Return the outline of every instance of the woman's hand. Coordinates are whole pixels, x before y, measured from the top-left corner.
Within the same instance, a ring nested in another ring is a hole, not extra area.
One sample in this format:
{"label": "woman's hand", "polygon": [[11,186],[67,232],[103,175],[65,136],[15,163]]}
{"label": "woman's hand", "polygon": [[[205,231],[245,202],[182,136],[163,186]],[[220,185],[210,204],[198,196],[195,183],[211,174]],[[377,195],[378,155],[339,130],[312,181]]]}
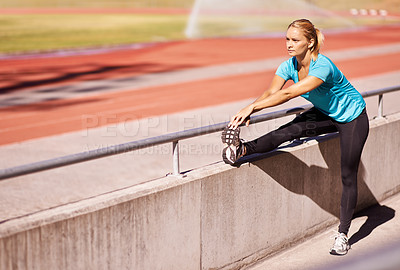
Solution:
{"label": "woman's hand", "polygon": [[239,111],[236,115],[232,117],[230,122],[228,125],[229,128],[235,129],[244,122],[246,121],[246,126],[249,126],[250,122],[250,116],[253,112],[254,111],[254,107],[251,104]]}

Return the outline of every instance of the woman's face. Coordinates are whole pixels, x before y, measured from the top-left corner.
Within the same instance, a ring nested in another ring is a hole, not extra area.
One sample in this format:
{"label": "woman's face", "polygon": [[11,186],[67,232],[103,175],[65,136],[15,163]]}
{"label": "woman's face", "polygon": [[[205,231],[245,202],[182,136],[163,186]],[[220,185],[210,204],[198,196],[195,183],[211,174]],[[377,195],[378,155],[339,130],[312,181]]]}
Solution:
{"label": "woman's face", "polygon": [[294,27],[290,27],[287,31],[286,40],[286,44],[288,52],[290,56],[304,56],[307,52],[312,46],[312,42],[309,41],[304,35],[302,30],[298,28]]}

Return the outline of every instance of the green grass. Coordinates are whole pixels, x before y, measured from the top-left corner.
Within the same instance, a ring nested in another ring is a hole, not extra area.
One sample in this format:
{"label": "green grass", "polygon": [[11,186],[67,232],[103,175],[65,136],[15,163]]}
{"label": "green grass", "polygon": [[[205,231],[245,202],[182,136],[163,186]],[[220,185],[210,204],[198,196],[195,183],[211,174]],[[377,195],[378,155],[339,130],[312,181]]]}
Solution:
{"label": "green grass", "polygon": [[394,12],[396,13],[400,12],[400,0],[350,0],[352,1],[346,0],[308,0],[308,2],[312,3],[319,6],[319,7],[331,10],[347,11],[352,8],[360,9],[364,8],[365,9],[385,9],[390,12]]}
{"label": "green grass", "polygon": [[177,40],[185,38],[183,32],[186,25],[187,16],[181,15],[149,15],[127,14],[110,15],[108,14],[85,14],[77,15],[70,14],[66,15],[2,15],[0,18],[0,53],[15,53],[20,52],[43,51],[84,47],[94,47],[109,46],[142,42],[150,42],[168,40]]}
{"label": "green grass", "polygon": [[40,8],[108,8],[123,8],[127,7],[132,8],[153,7],[157,7],[186,8],[190,8],[195,0],[127,0],[59,0],[4,0],[0,2],[0,8],[33,8],[31,7]]}
{"label": "green grass", "polygon": [[[94,7],[105,8],[109,7],[122,8],[128,7],[132,8],[143,7],[161,7],[184,8],[189,8],[194,4],[195,0],[129,0],[63,0],[3,0],[0,4],[0,8],[10,8],[43,7],[60,8],[64,7],[75,8],[73,7],[82,8],[89,8]],[[378,9],[386,9],[393,12],[400,12],[400,0],[317,0],[305,0],[305,1],[326,9],[346,11],[352,8],[364,8],[369,9],[373,8]]]}
{"label": "green grass", "polygon": [[[0,53],[5,54],[31,52],[38,52],[79,48],[103,47],[136,43],[155,42],[160,41],[185,39],[184,32],[189,15],[155,15],[133,14],[52,14],[9,15],[1,14],[0,19]],[[215,18],[211,17],[204,17],[200,22],[202,37],[212,37],[246,35],[246,30],[249,34],[285,31],[288,23],[295,18],[263,16],[240,17],[222,16]],[[359,25],[395,23],[399,23],[399,20],[395,21],[376,19],[357,18],[353,20],[353,25]],[[336,21],[332,18],[325,19],[325,21],[312,21],[323,30],[344,22]],[[171,0],[160,0],[151,3],[161,3],[166,6],[178,3]],[[381,0],[386,3],[392,2],[393,10],[397,7],[399,0]],[[332,3],[332,0],[307,0],[323,4]],[[44,5],[51,0],[36,0],[36,6]],[[375,0],[362,0],[373,5],[381,2]],[[88,0],[84,2],[76,0],[77,3],[95,4],[93,0]],[[361,0],[354,0],[351,4],[356,8]],[[181,3],[188,3],[193,1],[175,0]],[[339,0],[334,3],[344,3]],[[336,8],[343,7],[337,4]],[[346,27],[343,23],[340,27]]]}

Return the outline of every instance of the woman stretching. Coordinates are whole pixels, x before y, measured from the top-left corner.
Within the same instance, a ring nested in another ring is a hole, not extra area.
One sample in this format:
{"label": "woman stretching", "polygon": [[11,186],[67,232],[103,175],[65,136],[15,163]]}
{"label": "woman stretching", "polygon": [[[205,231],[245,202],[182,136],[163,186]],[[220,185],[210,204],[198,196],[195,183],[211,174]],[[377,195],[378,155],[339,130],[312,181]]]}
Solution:
{"label": "woman stretching", "polygon": [[[286,42],[287,50],[291,58],[279,66],[269,88],[258,98],[252,103],[241,110],[232,118],[228,126],[222,133],[222,141],[224,145],[222,156],[225,162],[233,165],[241,156],[271,151],[284,142],[304,137],[309,137],[334,132],[339,132],[340,139],[342,191],[340,213],[340,223],[333,247],[330,249],[330,253],[336,255],[346,255],[350,247],[347,236],[357,201],[357,173],[361,155],[369,130],[369,120],[365,109],[366,105],[361,95],[349,82],[342,73],[329,58],[319,53],[320,48],[323,43],[323,35],[309,20],[301,19],[291,23],[287,29]],[[312,103],[314,107],[298,116],[294,120],[263,136],[250,142],[242,143],[239,137],[239,125],[245,122],[248,127],[251,114],[266,108],[281,104],[300,95]],[[293,80],[294,84],[282,90],[287,80]]]}

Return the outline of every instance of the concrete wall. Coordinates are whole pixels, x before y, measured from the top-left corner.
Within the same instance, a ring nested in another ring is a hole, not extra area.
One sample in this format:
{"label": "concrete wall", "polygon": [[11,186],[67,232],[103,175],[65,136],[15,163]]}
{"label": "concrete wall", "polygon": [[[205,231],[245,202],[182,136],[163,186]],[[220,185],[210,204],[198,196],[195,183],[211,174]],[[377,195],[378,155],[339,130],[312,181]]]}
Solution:
{"label": "concrete wall", "polygon": [[[333,135],[307,141],[297,146],[285,147],[268,154],[256,157],[236,168],[220,163],[189,172],[182,178],[171,176],[85,200],[5,222],[0,225],[0,269],[185,269],[236,269],[301,240],[312,234],[338,222],[340,194],[340,174],[339,141],[337,136]],[[400,113],[384,119],[372,121],[370,133],[362,158],[359,174],[359,209],[379,202],[400,190],[400,156],[397,151],[400,147]]]}

